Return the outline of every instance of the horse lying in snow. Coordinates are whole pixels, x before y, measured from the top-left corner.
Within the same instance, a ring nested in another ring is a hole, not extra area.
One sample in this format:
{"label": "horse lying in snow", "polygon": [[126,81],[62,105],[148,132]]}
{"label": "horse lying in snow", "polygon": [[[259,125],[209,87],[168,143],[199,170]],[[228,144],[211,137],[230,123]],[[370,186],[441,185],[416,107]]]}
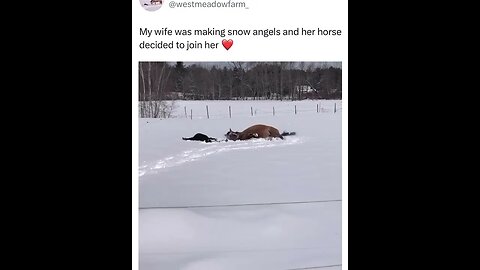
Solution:
{"label": "horse lying in snow", "polygon": [[215,141],[217,141],[217,139],[212,137],[208,137],[207,135],[200,133],[198,133],[193,136],[194,137],[186,138],[182,137],[183,140],[201,141],[207,142],[207,143]]}
{"label": "horse lying in snow", "polygon": [[279,138],[284,139],[283,136],[295,135],[295,132],[284,132],[281,134],[275,127],[259,124],[250,127],[241,132],[235,131],[235,132],[230,129],[224,136],[229,140],[234,140],[232,141],[241,140],[246,140],[254,138]]}

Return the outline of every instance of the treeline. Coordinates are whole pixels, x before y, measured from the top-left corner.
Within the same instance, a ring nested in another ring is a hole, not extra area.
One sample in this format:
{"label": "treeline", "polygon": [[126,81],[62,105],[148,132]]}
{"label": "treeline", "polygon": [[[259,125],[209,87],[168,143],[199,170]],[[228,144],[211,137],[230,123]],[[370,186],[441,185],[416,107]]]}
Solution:
{"label": "treeline", "polygon": [[220,67],[213,65],[198,64],[186,65],[182,62],[171,63],[161,62],[139,62],[139,101],[186,99],[184,100],[192,100],[259,99],[274,99],[279,100],[288,99],[292,100],[311,99],[342,99],[342,69],[330,66],[326,63],[300,62],[230,62]]}

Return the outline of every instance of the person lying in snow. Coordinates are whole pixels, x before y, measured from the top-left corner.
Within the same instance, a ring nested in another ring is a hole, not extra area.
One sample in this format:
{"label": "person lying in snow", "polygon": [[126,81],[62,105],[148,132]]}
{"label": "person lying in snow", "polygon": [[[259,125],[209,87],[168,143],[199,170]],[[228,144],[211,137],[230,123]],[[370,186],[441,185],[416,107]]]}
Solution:
{"label": "person lying in snow", "polygon": [[200,133],[198,133],[193,136],[194,137],[186,138],[182,137],[183,140],[199,141],[203,141],[208,143],[210,142],[217,141],[217,139],[212,137],[208,137],[207,135]]}

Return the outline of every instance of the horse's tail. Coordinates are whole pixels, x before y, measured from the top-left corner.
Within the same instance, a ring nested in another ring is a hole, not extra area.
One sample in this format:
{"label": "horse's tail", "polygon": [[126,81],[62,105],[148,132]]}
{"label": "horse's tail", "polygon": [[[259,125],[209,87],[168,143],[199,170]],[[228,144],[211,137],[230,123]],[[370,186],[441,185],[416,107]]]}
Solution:
{"label": "horse's tail", "polygon": [[296,135],[296,132],[288,132],[284,131],[281,135],[282,136],[289,136]]}

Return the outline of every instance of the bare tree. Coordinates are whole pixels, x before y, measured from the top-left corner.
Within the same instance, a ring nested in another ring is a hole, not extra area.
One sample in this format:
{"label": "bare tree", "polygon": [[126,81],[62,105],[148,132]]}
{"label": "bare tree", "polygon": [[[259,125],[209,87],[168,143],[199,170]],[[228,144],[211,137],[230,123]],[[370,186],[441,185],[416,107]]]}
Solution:
{"label": "bare tree", "polygon": [[165,100],[181,98],[183,92],[183,99],[282,99],[287,98],[293,100],[309,98],[341,98],[341,67],[334,67],[328,63],[308,62],[229,62],[227,66],[220,68],[203,64],[189,64],[183,65],[183,62],[170,63],[160,62],[139,62],[139,93],[140,109],[142,117],[169,117],[168,110],[175,106],[165,105]]}
{"label": "bare tree", "polygon": [[172,114],[166,111],[174,107],[168,104],[163,100],[166,86],[172,69],[165,62],[141,62],[139,65],[139,71],[142,82],[140,86],[143,90],[139,91],[140,99],[140,116],[142,117],[153,118],[164,117]]}

